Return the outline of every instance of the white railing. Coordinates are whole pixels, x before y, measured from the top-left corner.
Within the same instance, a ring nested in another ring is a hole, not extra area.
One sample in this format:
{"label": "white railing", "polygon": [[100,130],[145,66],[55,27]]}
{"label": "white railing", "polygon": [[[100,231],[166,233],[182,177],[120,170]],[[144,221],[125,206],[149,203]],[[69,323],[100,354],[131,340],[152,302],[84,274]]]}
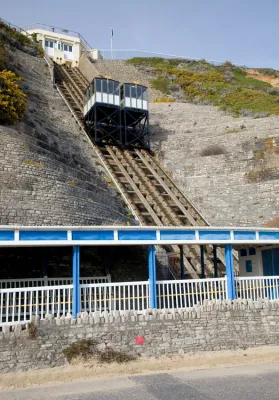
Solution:
{"label": "white railing", "polygon": [[227,285],[226,278],[214,278],[210,279],[206,279],[200,280],[196,279],[192,280],[179,280],[157,281],[157,308],[184,308],[191,307],[198,304],[202,304],[206,300],[223,300],[227,299]]}
{"label": "white railing", "polygon": [[149,309],[149,282],[143,281],[141,282],[113,283],[107,284],[93,284],[81,285],[81,310],[89,312],[101,311],[124,310],[139,310]]}
{"label": "white railing", "polygon": [[2,289],[0,291],[0,325],[9,325],[19,323],[25,323],[31,321],[33,315],[37,315],[42,319],[44,319],[46,314],[51,314],[57,317],[57,316],[66,315],[72,311],[72,297],[73,285],[66,285],[62,286],[56,286],[24,288]]}
{"label": "white railing", "polygon": [[236,298],[251,300],[255,301],[259,299],[267,299],[271,300],[275,299],[279,299],[279,276],[259,276],[255,277],[235,277],[235,284]]}
{"label": "white railing", "polygon": [[[67,277],[63,278],[61,277],[55,278],[51,278],[47,277],[37,278],[13,279],[8,279],[0,280],[0,289],[19,288],[37,287],[44,286],[72,285],[72,277]],[[105,275],[107,276],[80,277],[80,284],[88,284],[111,283],[111,275]]]}
{"label": "white railing", "polygon": [[[51,314],[57,317],[72,312],[72,301],[73,284],[63,284],[55,285],[56,280],[50,281],[53,285],[45,286],[41,286],[14,288],[4,288],[0,289],[0,325],[9,325],[19,323],[25,323],[30,321],[33,315],[37,315],[43,320],[46,314]],[[82,283],[80,286],[80,310],[89,312],[102,311],[112,311],[116,310],[123,311],[142,311],[150,308],[150,286],[149,281],[142,281],[138,282],[114,283]],[[195,280],[175,280],[159,281],[156,283],[157,295],[157,308],[184,308],[191,307],[198,304],[202,304],[206,300],[222,300],[227,299],[227,283],[226,278],[213,279]],[[83,278],[80,280],[86,280],[97,279],[95,278]],[[104,277],[99,277],[99,279],[104,279]]]}

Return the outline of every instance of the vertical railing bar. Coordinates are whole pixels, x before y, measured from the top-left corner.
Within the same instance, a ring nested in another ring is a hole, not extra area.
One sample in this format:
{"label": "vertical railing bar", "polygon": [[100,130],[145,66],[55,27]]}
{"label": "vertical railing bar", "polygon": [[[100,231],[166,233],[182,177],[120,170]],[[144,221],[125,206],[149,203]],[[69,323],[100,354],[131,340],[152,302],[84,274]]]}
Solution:
{"label": "vertical railing bar", "polygon": [[14,322],[15,310],[15,292],[13,292],[12,301],[12,322]]}
{"label": "vertical railing bar", "polygon": [[133,285],[132,288],[132,292],[133,300],[132,298],[133,304],[133,310],[135,310],[135,285]]}
{"label": "vertical railing bar", "polygon": [[139,312],[140,308],[140,304],[139,299],[140,294],[139,285],[137,284],[136,288],[137,286],[137,309]]}

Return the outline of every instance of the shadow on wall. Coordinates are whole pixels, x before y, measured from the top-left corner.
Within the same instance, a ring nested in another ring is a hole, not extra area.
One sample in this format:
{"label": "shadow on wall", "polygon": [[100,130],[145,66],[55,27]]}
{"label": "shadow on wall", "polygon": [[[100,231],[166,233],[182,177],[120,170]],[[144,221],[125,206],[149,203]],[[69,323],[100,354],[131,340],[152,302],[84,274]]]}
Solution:
{"label": "shadow on wall", "polygon": [[[24,248],[0,248],[0,279],[12,279],[39,278],[46,275],[49,277],[72,277],[72,247],[42,247]],[[80,275],[82,277],[103,276],[109,273],[112,275],[112,281],[136,281],[148,279],[148,271],[147,246],[121,246],[117,247],[111,246],[90,247],[86,246],[81,248],[80,258],[81,262]]]}
{"label": "shadow on wall", "polygon": [[150,120],[151,145],[151,149],[155,152],[155,154],[159,160],[164,158],[164,153],[161,149],[161,144],[163,141],[167,141],[168,137],[172,134],[172,131],[165,129],[164,126],[158,123],[153,123]]}

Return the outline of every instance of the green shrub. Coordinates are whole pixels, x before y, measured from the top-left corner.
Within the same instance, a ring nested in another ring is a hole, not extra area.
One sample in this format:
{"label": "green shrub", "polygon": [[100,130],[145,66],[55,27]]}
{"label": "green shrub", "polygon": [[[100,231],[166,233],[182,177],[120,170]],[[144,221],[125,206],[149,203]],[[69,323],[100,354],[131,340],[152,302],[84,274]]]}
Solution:
{"label": "green shrub", "polygon": [[256,70],[260,73],[264,75],[267,75],[273,77],[279,77],[279,71],[269,68],[257,68]]}
{"label": "green shrub", "polygon": [[242,86],[250,87],[251,86],[254,88],[258,89],[259,88],[270,88],[273,86],[272,85],[266,82],[262,81],[252,78],[247,78],[246,73],[240,69],[239,68],[235,68],[233,71],[233,73],[236,83]]}
{"label": "green shrub", "polygon": [[176,101],[172,98],[162,97],[158,98],[157,97],[154,101],[154,103],[167,103],[174,102]]}
{"label": "green shrub", "polygon": [[170,66],[174,67],[180,65],[178,64],[182,63],[186,61],[183,59],[166,59],[158,57],[135,57],[126,61],[128,62],[126,63],[141,66],[148,66],[156,68],[162,67],[163,68],[166,66]]}
{"label": "green shrub", "polygon": [[2,40],[0,40],[0,71],[6,68],[7,68],[8,58],[7,52],[5,48],[4,44]]}
{"label": "green shrub", "polygon": [[[134,65],[151,67],[154,73],[157,77],[150,80],[150,86],[158,90],[164,95],[172,95],[175,91],[180,93],[184,92],[185,99],[196,104],[213,104],[225,111],[231,112],[235,116],[250,116],[256,118],[261,118],[273,114],[279,115],[279,90],[275,89],[267,82],[248,77],[244,69],[234,66],[229,60],[220,66],[215,66],[204,60],[199,61],[182,59],[165,59],[157,57],[151,58],[142,58],[138,57],[129,60],[126,62]],[[279,76],[279,72],[271,69],[258,69],[259,72],[272,76]]]}
{"label": "green shrub", "polygon": [[164,94],[170,94],[170,90],[171,80],[167,78],[163,77],[160,77],[150,80],[150,85],[151,87],[160,91]]}
{"label": "green shrub", "polygon": [[26,96],[20,88],[17,83],[18,82],[24,80],[13,72],[6,70],[0,71],[0,123],[5,124],[14,124],[23,117],[27,106],[26,101]]}
{"label": "green shrub", "polygon": [[0,29],[7,33],[9,36],[13,38],[21,44],[24,45],[28,45],[32,44],[32,40],[25,35],[24,35],[13,28],[9,27],[8,25],[1,21],[0,22]]}
{"label": "green shrub", "polygon": [[37,34],[38,33],[33,32],[31,35],[31,37],[34,43],[38,43]]}

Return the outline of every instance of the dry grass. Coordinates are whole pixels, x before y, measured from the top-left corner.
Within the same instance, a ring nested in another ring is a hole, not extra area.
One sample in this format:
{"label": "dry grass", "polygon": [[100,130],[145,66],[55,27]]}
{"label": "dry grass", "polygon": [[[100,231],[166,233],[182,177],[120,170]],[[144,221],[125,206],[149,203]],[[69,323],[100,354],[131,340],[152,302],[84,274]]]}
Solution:
{"label": "dry grass", "polygon": [[91,339],[84,339],[72,344],[66,348],[62,351],[68,362],[72,362],[78,360],[87,361],[95,359],[100,363],[116,363],[121,364],[130,362],[135,360],[138,358],[135,355],[122,351],[115,350],[111,348],[106,348],[103,350],[98,350],[98,341]]}
{"label": "dry grass", "polygon": [[221,146],[215,145],[217,146],[214,145],[210,146],[209,146],[203,150],[202,149],[201,155],[202,157],[218,155],[225,154],[226,152],[226,150]]}

